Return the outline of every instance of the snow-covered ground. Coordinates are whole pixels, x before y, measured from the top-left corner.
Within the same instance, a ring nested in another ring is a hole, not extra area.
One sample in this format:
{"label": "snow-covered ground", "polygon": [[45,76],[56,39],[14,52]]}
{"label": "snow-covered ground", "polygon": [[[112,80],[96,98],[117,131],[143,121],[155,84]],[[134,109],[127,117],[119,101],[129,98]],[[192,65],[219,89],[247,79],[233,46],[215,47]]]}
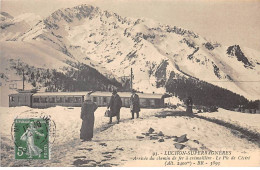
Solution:
{"label": "snow-covered ground", "polygon": [[202,116],[216,119],[231,123],[238,126],[260,133],[260,114],[252,114],[239,112],[231,111],[219,108],[218,111],[219,112],[207,113],[201,113],[198,115]]}
{"label": "snow-covered ground", "polygon": [[[188,141],[183,143],[186,147],[182,150],[216,151],[221,150],[235,151],[241,153],[260,153],[259,144],[250,141],[246,138],[239,138],[230,128],[196,117],[192,117],[186,116],[182,109],[173,110],[167,109],[141,109],[140,118],[132,120],[129,108],[121,108],[121,122],[117,125],[114,117],[112,126],[107,124],[109,120],[104,114],[106,108],[100,107],[95,113],[94,139],[89,142],[81,142],[79,138],[81,123],[79,107],[70,108],[57,106],[52,108],[42,109],[38,109],[26,107],[17,107],[13,108],[1,107],[0,112],[1,146],[1,166],[137,166],[152,166],[156,162],[151,162],[139,161],[133,160],[135,156],[151,156],[153,152],[175,151],[179,150],[174,147],[176,137],[187,134]],[[14,145],[11,136],[11,128],[14,118],[18,116],[27,116],[31,114],[46,115],[51,115],[51,119],[56,123],[56,138],[51,150],[51,160],[14,160]],[[260,133],[260,129],[257,120],[260,120],[260,115],[248,114],[242,117],[243,113],[236,113],[220,109],[218,113],[203,113],[198,116],[214,116],[215,118],[234,123],[238,126],[242,126]],[[154,129],[154,133],[146,134],[150,128]],[[162,162],[153,166],[165,166]]]}

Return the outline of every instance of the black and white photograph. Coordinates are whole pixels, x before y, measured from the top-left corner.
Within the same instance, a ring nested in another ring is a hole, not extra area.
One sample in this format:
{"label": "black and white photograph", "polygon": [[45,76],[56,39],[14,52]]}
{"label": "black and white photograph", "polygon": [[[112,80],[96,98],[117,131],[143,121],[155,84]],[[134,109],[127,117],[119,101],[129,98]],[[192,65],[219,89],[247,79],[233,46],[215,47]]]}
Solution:
{"label": "black and white photograph", "polygon": [[1,167],[260,167],[260,11],[260,0],[0,0],[0,135]]}

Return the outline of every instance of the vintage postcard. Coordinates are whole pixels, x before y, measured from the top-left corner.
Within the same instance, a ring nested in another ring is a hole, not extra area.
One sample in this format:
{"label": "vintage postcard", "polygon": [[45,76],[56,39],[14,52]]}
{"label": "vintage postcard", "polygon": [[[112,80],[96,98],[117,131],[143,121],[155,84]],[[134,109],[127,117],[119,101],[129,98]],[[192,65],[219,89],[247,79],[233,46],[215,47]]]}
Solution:
{"label": "vintage postcard", "polygon": [[1,167],[260,167],[260,162],[260,4],[260,0],[0,0],[0,133]]}

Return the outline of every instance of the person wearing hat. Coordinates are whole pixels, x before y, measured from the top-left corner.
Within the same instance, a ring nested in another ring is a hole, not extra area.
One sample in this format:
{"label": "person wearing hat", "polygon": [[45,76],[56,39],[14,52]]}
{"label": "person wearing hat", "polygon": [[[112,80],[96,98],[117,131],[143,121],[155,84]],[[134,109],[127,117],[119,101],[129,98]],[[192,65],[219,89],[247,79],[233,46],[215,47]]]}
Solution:
{"label": "person wearing hat", "polygon": [[94,113],[98,107],[95,103],[91,101],[90,93],[85,96],[85,100],[82,105],[81,109],[81,113],[82,125],[80,131],[80,139],[82,139],[82,142],[86,141],[90,141],[93,137],[94,119]]}
{"label": "person wearing hat", "polygon": [[118,95],[116,90],[114,89],[112,93],[112,94],[109,104],[107,108],[109,109],[110,107],[110,111],[111,111],[109,124],[113,123],[112,122],[112,117],[117,116],[117,123],[119,123],[120,117],[120,110],[122,106],[122,101],[120,96]]}
{"label": "person wearing hat", "polygon": [[134,119],[134,113],[138,114],[137,115],[137,118],[139,118],[140,106],[139,100],[139,96],[137,95],[135,90],[133,88],[132,90],[132,94],[130,98],[130,108],[132,115],[132,119]]}

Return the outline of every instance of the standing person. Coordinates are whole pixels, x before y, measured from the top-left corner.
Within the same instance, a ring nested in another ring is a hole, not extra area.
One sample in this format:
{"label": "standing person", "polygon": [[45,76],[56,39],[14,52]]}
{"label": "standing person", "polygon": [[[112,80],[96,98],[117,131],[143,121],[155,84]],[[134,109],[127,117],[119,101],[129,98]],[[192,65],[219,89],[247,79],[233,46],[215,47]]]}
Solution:
{"label": "standing person", "polygon": [[110,107],[110,111],[111,111],[109,124],[113,123],[112,122],[112,117],[117,116],[117,123],[119,123],[120,117],[120,110],[122,106],[122,101],[119,95],[118,95],[116,90],[114,89],[112,93],[112,94],[109,104],[107,108],[109,109]]}
{"label": "standing person", "polygon": [[192,109],[193,103],[192,98],[189,96],[186,101],[186,107],[187,105],[186,109],[186,113],[191,114],[193,113]]}
{"label": "standing person", "polygon": [[139,118],[140,106],[139,100],[139,96],[137,95],[135,90],[133,88],[132,93],[132,94],[130,98],[130,108],[132,115],[132,119],[134,119],[134,113],[138,114],[137,115],[137,118]]}
{"label": "standing person", "polygon": [[86,141],[90,141],[93,137],[94,119],[94,113],[98,107],[95,103],[91,101],[91,99],[90,94],[87,94],[81,108],[81,114],[82,124],[80,132],[80,139],[84,140],[82,142]]}

